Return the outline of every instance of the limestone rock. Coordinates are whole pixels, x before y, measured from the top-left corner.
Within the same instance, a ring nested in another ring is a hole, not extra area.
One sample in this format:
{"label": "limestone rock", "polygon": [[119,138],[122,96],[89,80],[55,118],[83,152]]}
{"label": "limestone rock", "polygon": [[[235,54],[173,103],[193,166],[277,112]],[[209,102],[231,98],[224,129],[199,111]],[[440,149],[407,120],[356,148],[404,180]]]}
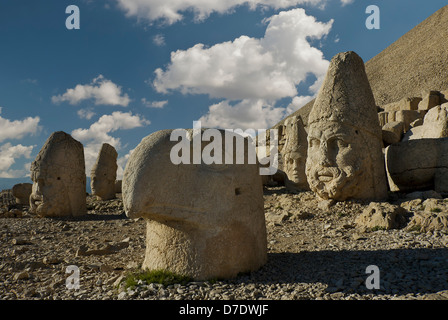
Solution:
{"label": "limestone rock", "polygon": [[403,227],[406,222],[406,215],[407,213],[405,209],[397,205],[395,205],[385,202],[372,202],[355,220],[355,224],[359,227],[369,229],[375,228],[379,227],[388,230]]}
{"label": "limestone rock", "polygon": [[18,204],[25,205],[29,205],[30,201],[29,200],[32,190],[32,184],[30,183],[19,183],[21,184],[17,184],[12,187],[12,193],[15,198],[16,203]]}
{"label": "limestone rock", "polygon": [[396,143],[400,141],[403,135],[404,131],[404,123],[395,121],[394,122],[390,122],[386,124],[382,127],[382,137],[385,144],[391,144]]}
{"label": "limestone rock", "polygon": [[116,180],[115,183],[115,193],[122,193],[122,180]]}
{"label": "limestone rock", "polygon": [[308,120],[309,127],[308,136],[308,154],[306,166],[307,177],[310,188],[322,198],[343,201],[347,199],[383,199],[387,197],[387,187],[382,150],[382,132],[379,124],[376,106],[365,71],[362,59],[353,51],[336,55],[331,62],[324,82],[321,87]]}
{"label": "limestone rock", "polygon": [[390,112],[382,111],[378,113],[379,122],[381,127],[382,127],[389,122],[389,113]]}
{"label": "limestone rock", "polygon": [[101,200],[107,200],[114,199],[116,194],[115,189],[115,185],[117,169],[117,159],[118,155],[117,152],[113,146],[107,143],[103,143],[96,162],[91,171],[91,184],[92,194],[97,196]]}
{"label": "limestone rock", "polygon": [[400,100],[396,102],[390,103],[383,106],[384,111],[392,111],[411,110],[418,110],[419,103],[423,100],[419,97],[407,97],[405,98]]}
{"label": "limestone rock", "polygon": [[434,190],[440,193],[448,193],[448,138],[442,138],[438,139],[421,139],[405,141],[388,146],[385,151],[386,165],[389,183],[392,191],[410,192],[421,190]]}
{"label": "limestone rock", "polygon": [[441,138],[448,137],[448,103],[431,108],[427,113],[424,118],[423,125],[413,128],[408,132],[407,132],[403,138],[404,141],[411,140],[419,139],[436,138]]}
{"label": "limestone rock", "polygon": [[418,106],[418,110],[422,110],[427,111],[441,103],[440,92],[436,91],[430,91],[423,96],[423,100],[419,102]]}
{"label": "limestone rock", "polygon": [[288,189],[301,191],[310,189],[309,188],[305,171],[308,144],[307,139],[307,134],[304,128],[303,123],[299,116],[289,118],[285,123],[286,141],[282,151],[283,165],[284,172],[286,173],[287,178],[285,184]]}
{"label": "limestone rock", "polygon": [[[163,130],[154,133],[143,139],[131,155],[124,171],[122,196],[124,208],[128,217],[133,218],[144,217],[147,221],[146,255],[143,264],[144,269],[164,269],[179,274],[183,274],[199,280],[214,278],[231,278],[242,272],[256,270],[267,261],[267,238],[264,212],[263,191],[258,164],[248,163],[247,147],[244,154],[244,164],[206,164],[203,160],[196,164],[173,163],[170,153],[179,154],[178,144],[183,144],[182,154],[194,153],[191,140],[201,139],[197,130],[181,130],[180,142],[170,140],[171,135],[175,130]],[[215,150],[215,155],[223,155],[224,137]],[[203,153],[211,146],[211,142],[203,142],[199,145]],[[224,136],[224,130],[216,130],[219,138]],[[234,163],[236,158],[235,143],[233,151]],[[244,142],[248,147],[247,139],[239,136]]]}
{"label": "limestone rock", "polygon": [[79,216],[87,213],[86,202],[86,181],[84,155],[83,145],[68,134],[61,131],[51,134],[31,165],[31,178],[33,182],[32,192],[30,198],[30,212],[45,217]]}
{"label": "limestone rock", "polygon": [[413,110],[401,110],[395,112],[395,121],[398,122],[402,122],[404,125],[404,132],[405,132],[409,131],[411,127],[411,123],[421,118],[421,114],[417,111]]}
{"label": "limestone rock", "polygon": [[448,212],[445,211],[441,212],[437,212],[419,211],[414,213],[414,215],[411,219],[406,228],[406,229],[411,231],[413,230],[421,232],[443,231],[448,232]]}

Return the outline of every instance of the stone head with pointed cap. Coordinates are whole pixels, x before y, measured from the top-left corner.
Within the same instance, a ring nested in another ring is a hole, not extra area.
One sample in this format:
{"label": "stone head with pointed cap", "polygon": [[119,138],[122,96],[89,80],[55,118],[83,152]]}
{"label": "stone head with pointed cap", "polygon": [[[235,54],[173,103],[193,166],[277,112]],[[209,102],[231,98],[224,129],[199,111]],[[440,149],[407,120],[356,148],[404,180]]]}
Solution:
{"label": "stone head with pointed cap", "polygon": [[377,110],[373,94],[366,74],[363,60],[354,52],[345,52],[337,55],[332,59],[324,81],[309,116],[308,125],[308,151],[306,167],[307,178],[311,189],[323,199],[331,199],[342,201],[349,199],[383,199],[387,197],[387,187],[382,146],[382,133],[377,114]]}

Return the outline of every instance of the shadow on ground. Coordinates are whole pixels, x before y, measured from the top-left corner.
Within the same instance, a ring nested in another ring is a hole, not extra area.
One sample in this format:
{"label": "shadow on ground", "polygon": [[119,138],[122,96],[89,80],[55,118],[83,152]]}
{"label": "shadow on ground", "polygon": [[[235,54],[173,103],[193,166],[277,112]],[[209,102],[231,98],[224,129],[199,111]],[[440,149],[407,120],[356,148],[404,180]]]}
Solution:
{"label": "shadow on ground", "polygon": [[[268,253],[268,262],[259,270],[250,274],[249,279],[242,277],[239,281],[246,281],[264,283],[322,283],[328,285],[327,292],[355,293],[364,294],[372,293],[379,294],[394,294],[403,295],[411,293],[434,293],[448,289],[448,249],[403,249],[368,251],[325,251],[290,253]],[[372,273],[366,273],[366,268],[370,265],[378,266],[380,273],[379,281],[380,289],[369,290],[366,286],[366,280]]]}
{"label": "shadow on ground", "polygon": [[121,220],[128,219],[128,218],[124,212],[118,212],[116,213],[101,213],[87,214],[82,216],[76,217],[48,217],[48,219],[50,219],[60,221],[104,221],[117,220]]}

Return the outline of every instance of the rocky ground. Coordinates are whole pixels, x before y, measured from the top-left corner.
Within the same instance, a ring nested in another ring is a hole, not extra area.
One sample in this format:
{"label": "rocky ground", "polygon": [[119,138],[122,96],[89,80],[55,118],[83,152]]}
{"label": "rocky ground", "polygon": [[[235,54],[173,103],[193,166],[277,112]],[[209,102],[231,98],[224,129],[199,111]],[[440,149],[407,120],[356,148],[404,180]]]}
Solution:
{"label": "rocky ground", "polygon": [[[27,213],[27,207],[16,206],[7,191],[1,194],[0,215],[0,300],[28,300],[32,299],[57,300],[87,299],[104,300],[172,299],[177,300],[244,300],[267,299],[278,300],[378,300],[401,299],[448,299],[448,233],[443,230],[424,232],[404,228],[391,230],[359,228],[354,219],[367,207],[368,203],[319,201],[311,192],[290,193],[283,187],[265,188],[265,210],[268,234],[268,263],[258,271],[241,275],[233,280],[193,282],[169,285],[139,283],[134,287],[125,289],[123,283],[124,276],[138,269],[144,257],[145,241],[145,223],[143,219],[133,220],[126,217],[123,211],[121,200],[100,201],[88,196],[88,216],[75,219],[61,219],[39,218]],[[411,216],[414,211],[423,210],[424,194],[414,194],[414,199],[393,197],[391,201],[406,208]],[[376,265],[380,271],[380,289],[369,289],[365,286],[368,275],[365,269],[370,265]],[[66,282],[74,274],[68,266],[76,266],[79,271],[80,280],[78,289],[67,289]],[[448,212],[448,199],[436,199],[438,205],[437,212]]]}

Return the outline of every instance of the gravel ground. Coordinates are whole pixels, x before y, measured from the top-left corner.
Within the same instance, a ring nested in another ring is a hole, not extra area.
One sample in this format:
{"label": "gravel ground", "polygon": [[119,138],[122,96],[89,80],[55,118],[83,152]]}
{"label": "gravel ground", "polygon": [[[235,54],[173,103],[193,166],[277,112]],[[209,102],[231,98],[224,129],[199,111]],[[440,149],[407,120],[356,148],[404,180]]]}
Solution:
{"label": "gravel ground", "polygon": [[[357,202],[331,202],[319,201],[311,192],[289,193],[282,187],[265,188],[265,211],[268,234],[268,262],[257,271],[224,281],[205,281],[165,286],[154,283],[140,283],[132,288],[125,289],[122,281],[127,274],[137,270],[143,260],[145,245],[145,222],[141,219],[129,219],[124,215],[121,200],[97,201],[88,196],[88,216],[75,219],[59,219],[39,218],[27,213],[27,208],[6,211],[7,196],[0,197],[3,202],[3,209],[0,213],[0,300],[251,300],[448,300],[448,233],[443,231],[422,233],[403,229],[391,230],[364,231],[355,225],[354,220],[368,204]],[[366,282],[369,276],[365,269],[371,265],[377,266],[380,272],[379,289],[367,289]],[[68,289],[67,282],[75,274],[66,269],[70,266],[77,266],[79,273],[79,288]],[[441,199],[441,209],[448,211],[448,200]],[[15,206],[9,203],[9,209]]]}

